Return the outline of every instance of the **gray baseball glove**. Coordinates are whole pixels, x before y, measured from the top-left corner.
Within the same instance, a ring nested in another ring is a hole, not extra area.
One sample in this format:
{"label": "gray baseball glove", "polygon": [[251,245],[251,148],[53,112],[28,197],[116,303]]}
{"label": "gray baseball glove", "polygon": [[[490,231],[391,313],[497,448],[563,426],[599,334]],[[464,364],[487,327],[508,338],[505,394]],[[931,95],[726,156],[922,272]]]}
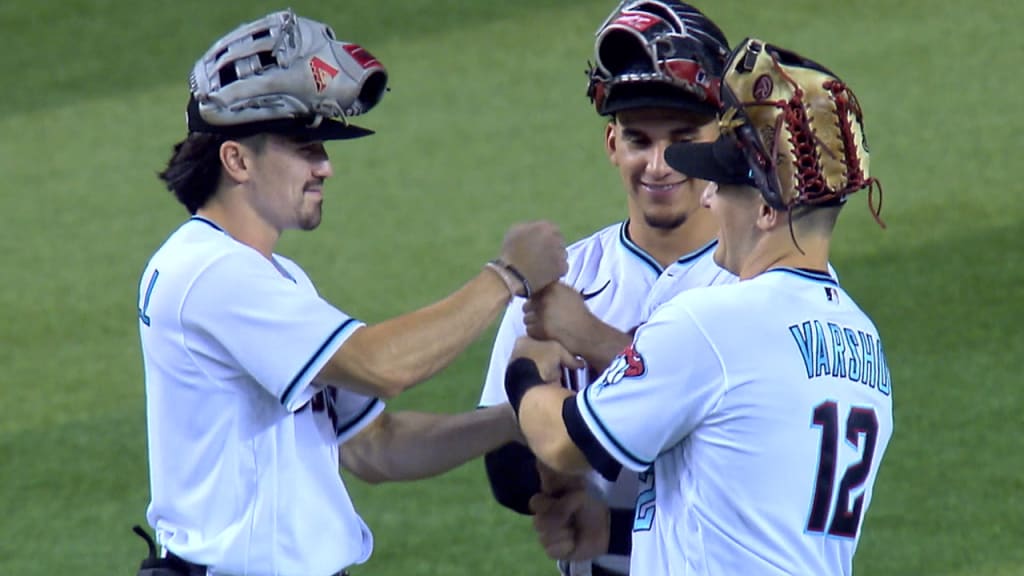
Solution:
{"label": "gray baseball glove", "polygon": [[198,105],[198,118],[189,117],[189,129],[201,131],[205,127],[229,126],[258,122],[302,118],[314,126],[325,118],[339,120],[365,113],[378,103],[387,88],[387,74],[382,64],[360,45],[337,40],[330,26],[316,21],[296,16],[290,9],[270,14],[258,20],[240,26],[216,42],[196,63],[190,76],[191,97]]}

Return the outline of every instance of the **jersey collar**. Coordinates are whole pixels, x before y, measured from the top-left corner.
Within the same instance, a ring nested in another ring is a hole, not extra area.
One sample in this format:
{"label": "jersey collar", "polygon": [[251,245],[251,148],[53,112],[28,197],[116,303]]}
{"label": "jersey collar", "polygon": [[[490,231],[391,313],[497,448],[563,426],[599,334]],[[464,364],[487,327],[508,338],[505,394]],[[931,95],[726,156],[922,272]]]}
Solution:
{"label": "jersey collar", "polygon": [[802,268],[782,267],[768,269],[764,273],[778,272],[793,275],[810,280],[815,282],[838,286],[838,282],[827,272]]}
{"label": "jersey collar", "polygon": [[[288,271],[277,259],[276,255],[272,255],[271,262],[277,271],[285,278],[296,284],[298,283],[296,279]],[[225,234],[230,236],[219,224],[203,216],[193,215],[189,220],[203,223]]]}
{"label": "jersey collar", "polygon": [[204,223],[221,232],[227,234],[227,233],[220,225],[213,221],[205,217],[197,215],[193,215],[189,220],[192,221],[196,221]]}
{"label": "jersey collar", "polygon": [[[621,223],[619,233],[620,242],[625,249],[630,252],[642,261],[658,275],[662,274],[664,270],[658,261],[633,241],[630,237],[628,231],[628,226],[629,220],[627,219]],[[718,242],[717,238],[712,240],[702,247],[679,258],[676,263],[684,264],[697,259],[704,255],[715,247]]]}

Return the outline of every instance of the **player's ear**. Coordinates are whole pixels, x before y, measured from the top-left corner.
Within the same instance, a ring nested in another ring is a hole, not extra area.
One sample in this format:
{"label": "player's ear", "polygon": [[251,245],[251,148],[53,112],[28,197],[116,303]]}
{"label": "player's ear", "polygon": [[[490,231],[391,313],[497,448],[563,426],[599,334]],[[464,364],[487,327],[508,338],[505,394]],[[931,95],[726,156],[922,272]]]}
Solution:
{"label": "player's ear", "polygon": [[615,154],[617,147],[617,142],[615,134],[615,121],[614,119],[607,123],[605,131],[605,146],[606,152],[612,164],[617,166],[617,161]]}
{"label": "player's ear", "polygon": [[757,227],[764,231],[772,230],[780,224],[787,224],[787,213],[776,209],[767,204],[759,193],[758,196],[758,204],[757,208],[758,212],[756,223]]}
{"label": "player's ear", "polygon": [[220,146],[219,155],[221,164],[228,177],[237,182],[246,182],[249,178],[249,169],[251,165],[249,154],[249,149],[237,141],[231,140],[227,140]]}

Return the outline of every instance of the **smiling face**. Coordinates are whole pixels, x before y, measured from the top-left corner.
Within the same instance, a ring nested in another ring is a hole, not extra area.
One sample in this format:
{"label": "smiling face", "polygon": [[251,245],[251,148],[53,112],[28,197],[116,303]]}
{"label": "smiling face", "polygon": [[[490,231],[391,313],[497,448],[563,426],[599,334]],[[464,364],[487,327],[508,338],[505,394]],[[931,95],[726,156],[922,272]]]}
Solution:
{"label": "smiling face", "polygon": [[672,169],[664,161],[664,151],[671,144],[684,141],[714,142],[718,135],[718,126],[714,119],[678,110],[657,108],[620,111],[606,129],[606,149],[612,164],[618,168],[624,186],[628,193],[629,211],[631,222],[642,222],[653,229],[670,230],[680,227],[697,211],[702,209],[701,194],[708,185],[707,181],[691,178]]}
{"label": "smiling face", "polygon": [[250,200],[257,213],[271,226],[277,230],[294,229],[313,230],[321,223],[324,181],[334,173],[322,141],[302,141],[274,135],[270,135],[254,156],[252,171]]}

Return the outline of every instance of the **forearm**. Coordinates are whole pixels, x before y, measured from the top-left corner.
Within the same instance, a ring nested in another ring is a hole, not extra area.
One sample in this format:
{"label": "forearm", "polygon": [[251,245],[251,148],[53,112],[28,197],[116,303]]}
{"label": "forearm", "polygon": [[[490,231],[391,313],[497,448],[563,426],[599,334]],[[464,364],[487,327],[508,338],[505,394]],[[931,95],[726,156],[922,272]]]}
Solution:
{"label": "forearm", "polygon": [[578,335],[573,345],[576,349],[568,348],[574,353],[584,358],[593,371],[598,374],[602,373],[623,350],[632,343],[632,336],[598,320],[591,325],[589,329]]}
{"label": "forearm", "polygon": [[484,269],[480,274],[457,291],[441,301],[410,313],[377,324],[364,327],[353,333],[319,374],[318,381],[377,397],[391,397],[429,378],[448,365],[478,337],[505,308],[510,297],[508,288],[498,275]]}
{"label": "forearm", "polygon": [[516,439],[519,435],[509,405],[501,405],[457,414],[433,414],[407,411],[381,414],[382,420],[344,444],[341,449],[342,465],[367,482],[404,481],[426,478],[444,473]]}
{"label": "forearm", "polygon": [[602,372],[620,352],[630,344],[633,337],[606,323],[588,308],[580,293],[563,283],[555,283],[529,300],[523,306],[523,319],[528,335],[537,340],[556,340],[572,353],[585,359],[594,370]]}
{"label": "forearm", "polygon": [[563,474],[581,474],[589,470],[590,466],[581,450],[576,446],[569,434],[562,416],[562,407],[565,399],[574,396],[572,392],[556,384],[545,384],[530,388],[522,397],[518,415],[520,428],[530,448],[538,459],[554,471]]}

